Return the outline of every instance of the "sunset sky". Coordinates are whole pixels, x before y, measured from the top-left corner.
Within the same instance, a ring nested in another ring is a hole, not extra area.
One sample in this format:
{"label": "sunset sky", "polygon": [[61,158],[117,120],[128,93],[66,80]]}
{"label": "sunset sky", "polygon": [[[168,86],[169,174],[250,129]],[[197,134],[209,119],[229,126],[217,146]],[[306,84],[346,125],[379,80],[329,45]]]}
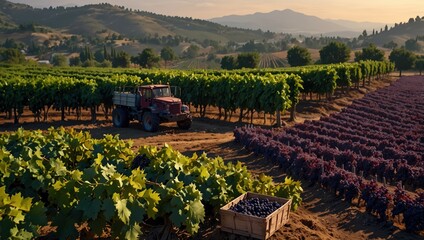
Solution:
{"label": "sunset sky", "polygon": [[257,12],[269,12],[275,10],[291,9],[295,11],[325,19],[341,19],[357,21],[365,21],[386,23],[390,24],[407,21],[409,18],[424,15],[424,0],[357,0],[353,1],[333,0],[153,0],[149,1],[143,0],[79,0],[12,0],[12,2],[17,2],[26,3],[37,7],[41,7],[63,5],[82,5],[90,3],[97,3],[106,2],[130,8],[143,10],[173,16],[183,16],[204,19],[234,14],[238,15],[251,14]]}

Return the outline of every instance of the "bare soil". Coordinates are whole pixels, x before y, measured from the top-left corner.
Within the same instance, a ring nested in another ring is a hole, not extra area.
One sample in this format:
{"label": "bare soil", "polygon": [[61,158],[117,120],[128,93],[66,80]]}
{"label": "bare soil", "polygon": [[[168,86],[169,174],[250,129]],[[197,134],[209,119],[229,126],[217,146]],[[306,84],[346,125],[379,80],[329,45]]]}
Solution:
{"label": "bare soil", "polygon": [[[28,129],[46,129],[52,126],[56,127],[61,126],[89,131],[93,137],[99,138],[106,134],[119,134],[121,139],[134,141],[134,149],[142,145],[151,145],[162,146],[166,143],[187,155],[205,152],[211,157],[220,156],[226,161],[242,161],[253,174],[265,173],[273,177],[275,181],[282,181],[285,176],[284,172],[271,162],[246,150],[240,145],[234,143],[233,128],[250,123],[247,118],[240,124],[237,113],[228,121],[217,120],[217,109],[210,107],[205,118],[200,118],[199,114],[195,113],[192,127],[189,131],[177,129],[175,122],[161,125],[159,131],[155,133],[149,133],[144,131],[138,122],[132,122],[128,128],[114,128],[110,119],[99,116],[97,123],[91,123],[89,112],[83,112],[82,120],[76,120],[75,114],[68,116],[66,121],[61,122],[59,112],[51,112],[47,122],[35,122],[30,111],[26,110],[18,125],[13,124],[13,120],[5,119],[4,114],[0,116],[0,132],[13,131],[21,127]],[[424,239],[424,236],[406,232],[398,222],[381,222],[375,217],[365,212],[364,208],[351,205],[339,199],[331,192],[324,190],[317,185],[312,186],[310,182],[302,181],[303,191],[303,203],[296,212],[291,213],[289,222],[269,239]],[[337,112],[351,103],[354,99],[362,97],[366,93],[388,85],[397,78],[392,76],[385,80],[374,81],[370,86],[362,87],[358,90],[352,90],[347,94],[330,101],[305,101],[298,104],[297,122],[285,123],[287,126],[302,122],[307,119],[312,120]],[[248,239],[220,231],[219,219],[211,218],[193,239]],[[263,114],[254,114],[254,125],[264,125]],[[271,127],[274,121],[268,117],[265,127]],[[288,114],[284,114],[283,119],[288,120]],[[184,237],[184,233],[180,233],[179,237]]]}

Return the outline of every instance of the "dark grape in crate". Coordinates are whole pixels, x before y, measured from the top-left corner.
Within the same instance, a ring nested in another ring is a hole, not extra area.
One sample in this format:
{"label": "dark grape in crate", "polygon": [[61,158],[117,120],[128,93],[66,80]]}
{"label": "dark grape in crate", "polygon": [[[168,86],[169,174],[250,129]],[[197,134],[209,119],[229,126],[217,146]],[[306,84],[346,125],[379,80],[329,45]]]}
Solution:
{"label": "dark grape in crate", "polygon": [[238,197],[220,209],[221,229],[223,231],[259,239],[267,239],[285,224],[288,222],[289,218],[291,203],[290,199],[276,197],[248,192]]}

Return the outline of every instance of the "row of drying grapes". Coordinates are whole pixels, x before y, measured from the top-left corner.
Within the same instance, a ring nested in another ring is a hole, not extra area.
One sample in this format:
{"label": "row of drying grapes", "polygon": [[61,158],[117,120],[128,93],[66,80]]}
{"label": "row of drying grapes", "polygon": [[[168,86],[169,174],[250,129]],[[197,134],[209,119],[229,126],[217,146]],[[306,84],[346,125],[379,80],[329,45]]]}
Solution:
{"label": "row of drying grapes", "polygon": [[48,225],[57,229],[48,236],[59,239],[76,239],[82,234],[78,227],[84,225],[91,236],[101,236],[103,232],[108,232],[111,238],[128,239],[137,239],[142,233],[141,223],[153,218],[170,224],[169,228],[175,227],[183,229],[192,235],[198,232],[200,226],[205,220],[207,209],[217,209],[241,194],[250,191],[293,199],[293,210],[300,204],[302,189],[299,182],[288,179],[283,183],[274,183],[271,177],[263,175],[253,177],[242,164],[225,163],[221,158],[210,158],[205,155],[187,157],[167,146],[160,149],[153,147],[141,147],[136,153],[132,149],[132,143],[121,140],[116,136],[106,135],[100,139],[94,139],[86,132],[78,132],[71,130],[50,128],[47,132],[19,130],[14,132],[0,134],[0,227],[1,239],[29,239],[39,236],[39,228]]}
{"label": "row of drying grapes", "polygon": [[403,220],[408,230],[419,231],[424,229],[424,195],[406,194],[399,185],[395,193],[389,192],[385,186],[380,186],[375,182],[365,180],[376,178],[395,185],[399,183],[408,185],[412,189],[424,188],[424,113],[423,109],[424,79],[419,77],[410,77],[401,79],[392,85],[369,94],[338,113],[322,118],[318,121],[308,121],[290,128],[279,130],[269,130],[258,128],[239,128],[234,131],[236,140],[243,143],[246,147],[275,161],[286,171],[295,176],[305,178],[334,190],[348,201],[355,199],[359,201],[364,201],[367,211],[375,213],[382,219],[386,219],[391,206],[392,216],[403,214]]}

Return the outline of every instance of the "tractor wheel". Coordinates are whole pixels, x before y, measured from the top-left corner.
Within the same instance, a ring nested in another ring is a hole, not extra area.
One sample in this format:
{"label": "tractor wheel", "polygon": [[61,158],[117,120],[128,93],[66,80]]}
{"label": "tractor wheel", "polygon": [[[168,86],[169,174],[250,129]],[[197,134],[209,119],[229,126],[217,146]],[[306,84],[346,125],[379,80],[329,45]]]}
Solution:
{"label": "tractor wheel", "polygon": [[177,122],[178,127],[181,129],[187,130],[191,127],[192,121],[192,119],[191,118],[187,118],[187,119],[180,121]]}
{"label": "tractor wheel", "polygon": [[144,129],[149,132],[155,132],[157,131],[159,127],[160,121],[159,117],[157,115],[150,112],[145,112],[142,117],[142,121]]}
{"label": "tractor wheel", "polygon": [[130,126],[129,125],[129,118],[128,113],[125,109],[121,108],[115,108],[112,113],[112,117],[113,125],[115,127],[121,128]]}

